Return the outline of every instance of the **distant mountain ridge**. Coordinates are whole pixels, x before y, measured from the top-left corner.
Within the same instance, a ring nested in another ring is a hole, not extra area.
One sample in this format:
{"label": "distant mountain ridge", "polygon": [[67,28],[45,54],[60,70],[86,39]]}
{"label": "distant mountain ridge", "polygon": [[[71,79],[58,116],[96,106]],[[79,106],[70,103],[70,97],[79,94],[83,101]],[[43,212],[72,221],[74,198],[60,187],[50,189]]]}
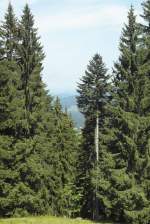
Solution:
{"label": "distant mountain ridge", "polygon": [[80,113],[78,108],[77,106],[76,97],[75,95],[71,95],[65,96],[61,95],[60,97],[59,95],[63,109],[67,108],[68,112],[68,114],[69,112],[73,120],[76,127],[79,128],[83,128],[84,124],[84,116]]}

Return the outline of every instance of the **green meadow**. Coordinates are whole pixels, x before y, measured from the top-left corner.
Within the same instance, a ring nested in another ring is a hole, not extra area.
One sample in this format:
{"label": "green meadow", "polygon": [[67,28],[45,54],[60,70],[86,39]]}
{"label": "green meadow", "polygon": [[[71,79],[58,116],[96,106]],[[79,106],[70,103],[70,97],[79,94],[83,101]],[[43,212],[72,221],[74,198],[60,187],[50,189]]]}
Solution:
{"label": "green meadow", "polygon": [[[94,224],[94,222],[86,220],[83,220],[79,218],[76,219],[62,218],[47,216],[45,217],[35,217],[19,218],[2,219],[0,219],[0,224]],[[97,223],[100,224],[105,224],[103,223]],[[107,224],[111,224],[109,223],[104,223]]]}

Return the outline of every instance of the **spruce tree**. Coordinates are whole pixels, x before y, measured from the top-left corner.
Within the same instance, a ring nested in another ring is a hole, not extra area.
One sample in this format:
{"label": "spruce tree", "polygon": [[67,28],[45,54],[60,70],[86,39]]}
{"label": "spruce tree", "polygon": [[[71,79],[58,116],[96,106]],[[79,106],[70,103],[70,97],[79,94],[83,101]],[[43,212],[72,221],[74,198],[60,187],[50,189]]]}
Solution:
{"label": "spruce tree", "polygon": [[15,156],[15,150],[14,148],[20,127],[20,109],[22,106],[22,101],[20,97],[22,93],[19,89],[19,71],[15,62],[10,62],[5,59],[0,62],[0,171],[1,175],[0,182],[0,216],[7,216],[12,215],[13,207],[13,201],[11,195],[18,179],[19,174],[15,168],[14,164]]}
{"label": "spruce tree", "polygon": [[150,75],[149,77],[150,72],[149,59],[150,53],[149,48],[150,50],[150,22],[149,24],[150,18],[150,1],[146,1],[142,4],[143,8],[143,12],[144,11],[142,16],[145,20],[143,24],[142,25],[140,24],[141,31],[140,35],[139,50],[139,55],[138,59],[139,63],[139,69],[138,76],[136,84],[136,100],[139,110],[137,110],[137,111],[139,118],[139,126],[138,131],[137,144],[139,160],[138,162],[136,178],[141,187],[146,198],[146,202],[144,204],[144,209],[138,212],[134,213],[135,217],[134,217],[137,222],[138,224],[139,222],[144,220],[145,224],[150,222],[150,215],[149,217],[150,209],[150,205],[149,207],[150,200],[149,193],[148,193],[150,188],[149,171],[150,164],[149,159],[149,139],[150,135],[149,130],[150,124],[149,120],[150,104],[149,105],[150,99]]}
{"label": "spruce tree", "polygon": [[22,215],[27,214],[42,214],[47,213],[50,207],[49,202],[49,192],[47,187],[47,183],[49,178],[48,172],[50,171],[47,160],[51,146],[50,141],[50,137],[48,137],[48,131],[50,130],[51,120],[51,98],[48,94],[43,83],[41,75],[42,69],[42,62],[44,55],[39,39],[37,35],[37,31],[34,27],[34,19],[28,5],[26,5],[23,11],[23,15],[19,24],[19,31],[17,49],[17,63],[21,70],[20,74],[21,86],[20,88],[23,93],[23,106],[21,111],[23,118],[23,126],[19,133],[17,141],[15,145],[15,151],[17,160],[15,162],[15,167],[20,175],[15,189],[13,194],[14,198],[20,195],[19,202],[17,200],[14,206],[14,215],[18,214]]}
{"label": "spruce tree", "polygon": [[113,136],[107,144],[111,153],[114,165],[109,171],[109,178],[110,188],[109,192],[111,204],[111,210],[110,217],[117,221],[129,223],[148,223],[148,212],[147,207],[149,203],[139,178],[145,161],[144,155],[146,151],[146,144],[144,135],[145,131],[144,122],[145,118],[143,117],[144,113],[144,107],[147,107],[145,103],[149,92],[148,87],[149,82],[145,74],[143,73],[141,64],[143,60],[143,55],[141,51],[141,47],[139,41],[139,31],[133,7],[131,7],[128,16],[128,23],[123,30],[120,45],[120,56],[118,61],[115,65],[114,72],[115,77],[114,80],[114,93],[113,104],[111,110],[110,128],[111,128],[110,136]]}
{"label": "spruce tree", "polygon": [[53,213],[60,215],[64,215],[68,217],[72,217],[78,214],[80,209],[79,200],[80,196],[78,191],[76,188],[76,182],[77,172],[76,165],[77,167],[78,145],[78,136],[74,128],[73,123],[67,113],[63,111],[58,96],[54,102],[54,125],[55,129],[53,133],[52,143],[54,151],[52,155],[52,166],[54,170],[53,177],[52,177],[55,183],[55,197],[53,203],[54,210]]}
{"label": "spruce tree", "polygon": [[14,147],[22,125],[22,117],[21,108],[23,107],[22,92],[20,88],[20,70],[15,60],[15,44],[16,32],[15,34],[17,24],[13,10],[13,9],[10,3],[2,25],[0,31],[0,43],[1,41],[0,50],[1,54],[0,69],[0,165],[0,170],[1,176],[0,183],[1,193],[0,195],[1,199],[0,208],[1,212],[0,216],[9,216],[13,214],[13,204],[12,193],[18,180],[19,174],[15,168],[14,164],[15,158],[15,151]]}
{"label": "spruce tree", "polygon": [[[16,108],[13,108],[13,117],[15,116],[17,123],[17,125],[13,119],[13,125],[15,125],[15,138],[11,147],[13,154],[11,160],[11,169],[15,171],[18,175],[15,180],[15,184],[11,186],[8,198],[8,202],[9,211],[8,211],[2,215],[14,215],[39,214],[47,213],[50,206],[48,202],[49,198],[49,193],[46,185],[49,177],[48,175],[49,167],[47,166],[46,159],[50,145],[48,134],[49,126],[51,117],[50,113],[51,103],[51,97],[49,97],[44,87],[41,77],[43,53],[34,28],[34,24],[33,17],[28,6],[26,5],[22,18],[22,20],[18,28],[18,41],[15,45],[15,50],[17,57],[14,57],[12,45],[14,48],[12,34],[10,29],[12,23],[11,19],[13,14],[11,5],[9,5],[8,12],[6,15],[6,19],[3,26],[3,34],[5,34],[5,43],[6,50],[3,52],[9,52],[5,56],[9,60],[15,60],[18,65],[19,75],[19,86],[17,86],[19,93],[16,100],[15,95],[12,96],[13,102],[19,100],[20,104],[18,108],[16,103]],[[15,79],[14,73],[11,79]],[[12,69],[17,72],[16,68]]]}
{"label": "spruce tree", "polygon": [[[88,66],[84,76],[82,77],[81,82],[78,86],[78,93],[77,100],[80,111],[84,114],[85,118],[85,126],[83,130],[83,141],[81,153],[80,169],[81,169],[80,177],[81,185],[83,189],[83,203],[82,212],[81,212],[83,216],[87,216],[94,219],[97,219],[99,215],[98,212],[99,208],[99,204],[97,196],[98,192],[98,175],[99,163],[100,157],[99,159],[99,154],[102,149],[100,143],[100,133],[103,128],[103,124],[105,119],[106,106],[109,100],[109,81],[108,83],[109,76],[106,74],[107,70],[104,63],[103,64],[102,57],[97,53],[90,62]],[[96,181],[92,181],[95,177]]]}
{"label": "spruce tree", "polygon": [[0,115],[1,119],[0,136],[0,170],[1,174],[0,185],[0,199],[1,216],[24,216],[30,214],[57,214],[71,216],[75,216],[79,211],[78,201],[80,196],[77,191],[76,186],[76,164],[77,158],[78,138],[68,114],[62,111],[61,106],[58,99],[52,106],[52,98],[48,93],[42,80],[42,62],[44,58],[43,50],[37,33],[37,29],[34,28],[34,19],[32,14],[28,5],[25,6],[21,20],[18,24],[10,4],[0,31],[0,55],[1,59],[0,66]]}
{"label": "spruce tree", "polygon": [[3,57],[8,59],[9,60],[15,60],[17,56],[16,53],[16,48],[18,32],[18,23],[12,6],[11,3],[9,3],[7,11],[5,15],[4,21],[1,27],[1,35],[2,47],[1,45],[3,52]]}
{"label": "spruce tree", "polygon": [[[25,102],[25,117],[27,122],[26,126],[26,130],[24,134],[27,137],[35,134],[35,130],[36,122],[38,125],[37,119],[42,119],[38,117],[40,117],[40,113],[43,106],[41,100],[42,97],[45,97],[46,94],[44,89],[44,85],[41,79],[42,66],[42,62],[44,58],[44,54],[42,48],[39,38],[37,34],[37,30],[34,26],[34,19],[28,5],[26,5],[23,12],[22,18],[20,22],[19,31],[19,41],[18,52],[19,60],[18,62],[21,69],[22,90],[23,89],[24,90]],[[37,113],[38,109],[39,111],[37,115]],[[36,112],[35,110],[36,107]]]}

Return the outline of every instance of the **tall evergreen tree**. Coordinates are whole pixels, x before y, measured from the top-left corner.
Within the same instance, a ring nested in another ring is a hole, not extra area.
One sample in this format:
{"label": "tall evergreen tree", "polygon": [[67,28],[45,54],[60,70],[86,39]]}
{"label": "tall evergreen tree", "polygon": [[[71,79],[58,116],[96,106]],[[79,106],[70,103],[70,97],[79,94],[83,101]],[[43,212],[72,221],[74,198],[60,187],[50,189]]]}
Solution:
{"label": "tall evergreen tree", "polygon": [[114,165],[109,171],[109,179],[110,187],[109,194],[112,199],[110,216],[117,221],[124,221],[127,223],[148,223],[148,209],[147,211],[148,201],[146,195],[142,188],[139,176],[141,171],[145,167],[143,167],[145,159],[143,155],[145,154],[147,146],[143,139],[144,138],[143,133],[146,127],[144,127],[144,106],[146,109],[146,98],[149,91],[148,84],[149,82],[146,76],[142,71],[142,67],[141,65],[143,58],[139,42],[139,37],[138,33],[139,31],[133,7],[131,7],[128,16],[128,23],[123,30],[120,45],[120,56],[118,61],[115,65],[114,74],[115,75],[114,82],[114,87],[115,95],[113,99],[113,106],[111,109],[112,113],[110,121],[110,127],[113,131],[112,138],[107,143],[112,156]]}
{"label": "tall evergreen tree", "polygon": [[[85,116],[85,126],[83,132],[83,142],[81,154],[81,168],[80,166],[81,172],[80,177],[83,189],[83,208],[82,210],[83,216],[91,217],[95,219],[98,218],[98,210],[99,208],[97,196],[97,181],[95,182],[92,181],[93,177],[92,172],[97,174],[99,159],[99,154],[102,149],[99,149],[99,145],[100,141],[99,136],[99,131],[102,127],[105,119],[105,114],[106,106],[108,102],[109,94],[109,85],[108,81],[109,77],[106,73],[107,71],[100,55],[96,54],[88,66],[88,68],[81,80],[81,82],[78,86],[78,91],[79,95],[77,96],[77,100],[80,110]],[[97,180],[98,176],[94,176]]]}
{"label": "tall evergreen tree", "polygon": [[54,103],[54,124],[55,130],[53,134],[52,142],[54,152],[52,155],[52,164],[54,171],[53,175],[53,179],[55,182],[55,198],[53,202],[54,210],[53,212],[56,214],[68,216],[69,217],[74,216],[79,213],[80,208],[79,201],[80,196],[78,191],[76,188],[77,169],[76,171],[77,164],[78,148],[79,141],[78,136],[75,130],[72,122],[69,116],[66,112],[63,112],[60,102],[59,98],[57,98]]}
{"label": "tall evergreen tree", "polygon": [[41,74],[42,70],[42,62],[44,55],[39,39],[37,35],[37,31],[34,27],[34,19],[28,5],[26,5],[23,11],[23,15],[19,24],[19,40],[17,46],[17,62],[20,68],[21,91],[23,92],[23,106],[21,111],[23,118],[22,122],[24,126],[20,130],[18,138],[15,147],[16,158],[15,167],[19,174],[19,178],[13,193],[14,198],[20,195],[20,199],[14,205],[14,209],[13,213],[22,215],[27,213],[34,214],[42,214],[48,212],[49,208],[49,193],[47,188],[48,184],[47,184],[49,177],[48,173],[50,169],[48,165],[47,159],[51,145],[50,142],[50,137],[48,137],[49,126],[51,121],[51,99],[48,95],[42,80]]}
{"label": "tall evergreen tree", "polygon": [[16,58],[16,48],[18,32],[18,25],[16,17],[14,13],[13,8],[11,4],[12,3],[9,3],[7,11],[5,15],[4,21],[1,27],[1,39],[2,43],[1,50],[3,50],[3,57],[8,59],[9,60],[15,60]]}
{"label": "tall evergreen tree", "polygon": [[[3,117],[5,114],[5,123],[9,125],[9,129],[7,128],[6,132],[12,140],[13,144],[9,145],[8,152],[13,151],[10,157],[11,163],[9,167],[13,175],[13,169],[15,172],[15,181],[11,184],[9,179],[6,177],[8,188],[6,203],[7,207],[3,207],[2,214],[7,216],[12,215],[36,214],[37,213],[41,214],[47,212],[49,208],[48,199],[49,201],[49,193],[46,184],[49,178],[48,173],[49,169],[45,160],[47,154],[50,147],[48,133],[51,116],[50,114],[51,100],[44,88],[44,84],[41,80],[41,76],[43,53],[34,28],[34,24],[33,17],[28,6],[26,5],[23,15],[21,24],[18,29],[19,31],[17,38],[18,42],[14,46],[13,30],[14,32],[13,25],[15,20],[11,5],[9,5],[8,12],[5,17],[5,21],[2,28],[2,38],[4,45],[4,55],[7,61],[17,60],[16,61],[19,67],[11,67],[12,71],[7,82],[2,82],[2,87],[5,91],[5,85],[10,83],[10,90],[15,86],[14,94],[10,95],[11,91],[8,91],[8,96],[9,100],[6,102],[7,108],[11,99],[11,103],[10,108],[12,112],[8,117],[8,123],[6,119],[6,111],[3,111]],[[3,168],[7,170],[8,162],[6,159]],[[19,84],[15,81],[16,73],[20,75],[18,76]],[[20,91],[16,99],[15,91]],[[14,126],[14,134],[10,133],[10,132]],[[18,57],[14,57],[14,51],[17,56]],[[6,73],[9,72],[7,68]],[[7,74],[5,78],[7,81]],[[11,122],[11,116],[12,116],[12,124]],[[2,125],[2,126],[4,130],[4,125]]]}
{"label": "tall evergreen tree", "polygon": [[11,4],[9,4],[8,11],[0,31],[0,46],[1,60],[0,65],[1,69],[0,76],[0,87],[1,91],[0,98],[0,115],[1,119],[0,136],[0,163],[1,161],[0,169],[1,173],[0,186],[1,191],[0,196],[0,200],[1,216],[23,216],[29,214],[46,214],[50,213],[71,216],[76,215],[79,209],[78,206],[79,195],[76,196],[76,188],[75,184],[76,178],[76,165],[77,157],[78,139],[72,123],[68,115],[62,111],[59,101],[58,99],[53,107],[52,104],[52,98],[45,89],[41,76],[42,68],[42,61],[44,57],[44,53],[37,34],[37,29],[34,28],[34,19],[28,5],[25,6],[20,23],[18,25],[15,18]]}
{"label": "tall evergreen tree", "polygon": [[146,23],[146,24],[143,25],[144,29],[145,32],[148,33],[149,33],[150,27],[150,1],[148,0],[147,0],[142,3],[143,9],[143,15],[142,16]]}
{"label": "tall evergreen tree", "polygon": [[150,92],[150,68],[149,64],[150,54],[150,1],[148,0],[144,2],[143,1],[142,7],[143,5],[143,14],[142,16],[144,20],[144,23],[140,26],[142,29],[140,43],[140,58],[139,56],[140,66],[138,80],[138,92],[137,90],[138,99],[137,104],[140,105],[140,113],[137,114],[139,114],[140,126],[139,130],[137,143],[139,155],[139,160],[140,162],[138,166],[138,182],[140,183],[145,195],[147,200],[147,204],[143,204],[145,208],[143,212],[139,212],[135,214],[136,219],[140,222],[139,220],[145,220],[145,224],[150,222],[150,215],[149,217],[150,211],[150,196],[149,198],[150,185],[149,170],[150,164],[149,145],[150,131],[149,133],[150,127]]}
{"label": "tall evergreen tree", "polygon": [[[44,58],[44,54],[42,48],[42,47],[39,41],[39,37],[37,35],[37,29],[34,28],[34,19],[28,5],[26,5],[23,12],[22,18],[20,22],[19,35],[19,44],[18,49],[19,63],[21,70],[22,89],[24,90],[25,102],[25,110],[26,126],[26,130],[24,134],[27,137],[35,134],[35,128],[37,124],[39,123],[35,121],[42,118],[40,113],[43,106],[41,101],[43,96],[44,98],[46,94],[44,90],[44,85],[41,79],[42,66],[42,62]],[[39,111],[38,113],[36,112]]]}
{"label": "tall evergreen tree", "polygon": [[15,154],[14,146],[19,132],[20,126],[20,109],[23,105],[22,104],[21,96],[22,92],[19,89],[19,67],[17,70],[17,66],[15,62],[10,62],[5,59],[0,62],[0,172],[1,176],[0,181],[0,216],[4,216],[8,215],[8,216],[12,214],[13,206],[13,201],[11,197],[11,194],[14,188],[17,181],[19,175],[14,166]]}
{"label": "tall evergreen tree", "polygon": [[1,176],[0,183],[1,193],[0,195],[1,199],[0,208],[1,212],[0,216],[8,216],[12,214],[13,208],[12,192],[15,187],[19,175],[14,166],[15,155],[15,151],[14,146],[22,126],[21,117],[21,108],[23,107],[22,92],[20,88],[20,70],[15,61],[15,48],[16,32],[17,22],[15,18],[11,4],[9,4],[7,12],[0,30],[0,43],[1,41],[0,50],[1,53],[0,58],[1,58],[0,65],[0,165],[1,163],[0,170]]}

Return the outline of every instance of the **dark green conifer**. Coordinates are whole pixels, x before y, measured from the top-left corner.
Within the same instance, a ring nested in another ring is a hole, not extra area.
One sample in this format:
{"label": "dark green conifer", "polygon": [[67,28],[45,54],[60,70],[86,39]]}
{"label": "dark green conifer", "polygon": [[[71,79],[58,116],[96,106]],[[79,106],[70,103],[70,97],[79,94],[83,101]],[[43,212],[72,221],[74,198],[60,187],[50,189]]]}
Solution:
{"label": "dark green conifer", "polygon": [[43,57],[44,59],[44,54],[42,48],[42,47],[39,41],[39,37],[37,35],[37,29],[34,28],[34,19],[28,5],[26,5],[23,12],[22,18],[20,22],[19,31],[19,44],[18,48],[19,64],[21,71],[22,89],[24,90],[25,102],[25,117],[27,122],[26,126],[26,130],[24,134],[27,138],[28,137],[35,134],[36,132],[35,130],[38,124],[37,119],[42,120],[41,115],[40,113],[42,109],[44,102],[40,102],[42,101],[42,97],[45,97],[46,94],[44,89],[44,85],[41,79],[42,63]]}
{"label": "dark green conifer", "polygon": [[13,204],[12,193],[18,180],[19,174],[15,168],[14,164],[15,160],[15,144],[20,132],[20,130],[22,127],[22,112],[23,103],[22,92],[20,88],[20,70],[15,61],[15,48],[16,32],[15,34],[17,24],[13,10],[10,3],[2,26],[0,30],[0,43],[1,41],[0,50],[1,54],[0,69],[0,165],[0,171],[1,175],[0,184],[1,192],[0,197],[0,204],[1,216],[9,216],[13,214]]}
{"label": "dark green conifer", "polygon": [[59,98],[57,98],[54,103],[54,124],[55,130],[54,130],[52,142],[53,142],[53,151],[54,149],[53,155],[54,157],[52,161],[54,171],[53,176],[53,180],[55,180],[55,195],[56,195],[54,203],[55,208],[54,212],[60,215],[64,215],[69,217],[74,216],[79,213],[80,208],[79,201],[80,195],[76,188],[77,166],[78,144],[79,139],[77,134],[75,130],[72,122],[69,116],[66,112],[63,112],[60,102]]}
{"label": "dark green conifer", "polygon": [[[83,141],[81,153],[80,164],[80,177],[81,185],[83,188],[83,200],[82,215],[87,216],[91,218],[97,219],[99,215],[98,212],[99,208],[99,204],[97,196],[98,192],[98,174],[97,174],[99,167],[99,163],[101,159],[99,155],[102,149],[100,143],[101,139],[100,138],[100,134],[104,123],[106,110],[106,106],[109,100],[110,95],[109,94],[109,76],[106,74],[107,70],[102,60],[102,57],[97,53],[90,62],[84,76],[82,77],[81,82],[78,86],[78,90],[79,95],[77,96],[77,100],[80,111],[85,115],[85,126],[83,130]],[[96,181],[92,181],[95,177]]]}
{"label": "dark green conifer", "polygon": [[11,61],[10,63],[7,59],[0,61],[0,176],[1,174],[0,181],[0,216],[7,216],[12,215],[13,207],[13,201],[11,197],[12,192],[18,179],[19,174],[18,173],[14,166],[15,154],[14,146],[17,138],[20,127],[20,108],[22,107],[21,92],[19,89],[19,69],[17,69],[17,65]]}
{"label": "dark green conifer", "polygon": [[18,32],[18,23],[12,7],[11,3],[9,3],[7,11],[5,15],[4,21],[1,27],[1,39],[2,43],[3,43],[1,47],[2,47],[3,53],[3,57],[8,59],[9,60],[15,60],[17,56],[16,53],[16,48]]}
{"label": "dark green conifer", "polygon": [[51,120],[51,98],[48,94],[43,83],[41,75],[42,69],[42,62],[44,55],[39,39],[37,35],[37,31],[34,27],[34,19],[28,5],[26,5],[23,11],[23,15],[19,24],[19,41],[17,45],[17,55],[18,57],[17,62],[21,70],[20,80],[21,84],[20,88],[22,92],[23,98],[22,117],[23,115],[23,127],[20,131],[15,147],[15,151],[17,160],[15,163],[15,168],[20,174],[18,182],[14,191],[14,198],[20,195],[20,201],[15,203],[14,208],[14,214],[18,214],[22,215],[27,214],[42,214],[46,213],[50,210],[48,184],[50,168],[48,165],[47,156],[49,159],[49,153],[51,145],[50,142],[50,137],[48,133],[51,128],[49,127]]}
{"label": "dark green conifer", "polygon": [[[114,87],[115,95],[113,101],[113,106],[111,109],[112,115],[110,121],[110,127],[112,127],[113,137],[109,143],[109,149],[112,155],[114,165],[109,171],[109,176],[110,190],[109,192],[111,204],[111,217],[117,221],[129,223],[141,223],[142,219],[144,223],[148,223],[148,216],[147,207],[149,202],[139,180],[140,172],[143,168],[144,156],[140,153],[146,151],[145,144],[143,140],[142,134],[144,126],[143,122],[144,106],[143,108],[148,92],[148,80],[145,73],[142,72],[142,68],[141,66],[143,59],[139,42],[139,31],[133,7],[131,7],[128,16],[128,23],[123,30],[120,45],[120,56],[118,61],[115,65],[114,74],[115,75],[114,82]],[[145,103],[145,108],[147,107]]]}

